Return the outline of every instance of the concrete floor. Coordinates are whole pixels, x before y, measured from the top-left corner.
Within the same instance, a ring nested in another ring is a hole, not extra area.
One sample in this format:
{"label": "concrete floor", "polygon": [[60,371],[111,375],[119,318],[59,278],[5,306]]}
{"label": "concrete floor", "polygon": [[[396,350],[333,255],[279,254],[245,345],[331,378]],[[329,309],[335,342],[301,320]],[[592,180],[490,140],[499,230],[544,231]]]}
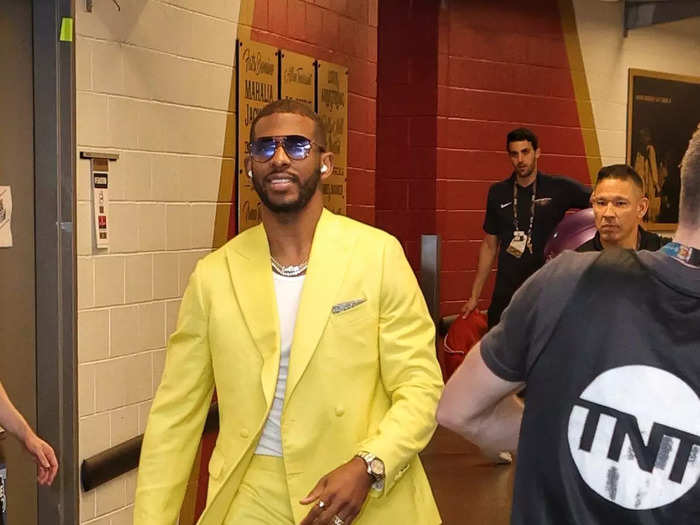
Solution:
{"label": "concrete floor", "polygon": [[443,521],[443,525],[509,525],[513,483],[515,469],[514,465],[495,465],[484,458],[477,448],[450,431],[439,427],[431,442],[420,456],[430,481]]}

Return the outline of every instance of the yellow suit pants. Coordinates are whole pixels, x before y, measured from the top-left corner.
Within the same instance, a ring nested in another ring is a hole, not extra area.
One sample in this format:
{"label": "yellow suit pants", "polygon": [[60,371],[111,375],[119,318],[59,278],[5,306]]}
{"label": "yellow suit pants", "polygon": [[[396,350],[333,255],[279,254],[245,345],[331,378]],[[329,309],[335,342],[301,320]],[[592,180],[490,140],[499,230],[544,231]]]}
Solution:
{"label": "yellow suit pants", "polygon": [[241,483],[237,493],[232,502],[225,521],[225,525],[294,525],[293,513],[291,508],[283,459],[279,457],[260,455],[254,455]]}

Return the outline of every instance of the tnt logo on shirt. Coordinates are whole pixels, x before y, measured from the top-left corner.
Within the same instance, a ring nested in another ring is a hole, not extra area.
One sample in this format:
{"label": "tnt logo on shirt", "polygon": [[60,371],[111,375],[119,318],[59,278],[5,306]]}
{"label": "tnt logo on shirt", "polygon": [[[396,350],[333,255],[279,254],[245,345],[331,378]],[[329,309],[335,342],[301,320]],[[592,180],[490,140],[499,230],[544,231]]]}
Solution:
{"label": "tnt logo on shirt", "polygon": [[647,510],[667,505],[681,497],[695,485],[700,477],[700,398],[683,380],[668,372],[651,366],[634,365],[611,369],[598,376],[583,392],[572,408],[568,426],[568,439],[570,452],[580,474],[587,485],[598,494],[609,501],[630,510]]}

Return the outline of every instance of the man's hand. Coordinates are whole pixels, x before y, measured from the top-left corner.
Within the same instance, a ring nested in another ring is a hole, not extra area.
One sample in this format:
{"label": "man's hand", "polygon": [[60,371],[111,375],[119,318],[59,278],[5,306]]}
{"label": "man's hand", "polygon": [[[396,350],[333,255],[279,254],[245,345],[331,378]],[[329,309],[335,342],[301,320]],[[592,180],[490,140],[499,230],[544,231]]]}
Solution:
{"label": "man's hand", "polygon": [[360,511],[372,484],[372,479],[368,473],[366,464],[362,458],[356,457],[348,462],[322,477],[310,493],[300,503],[306,505],[315,503],[300,525],[335,525],[334,516],[338,517],[344,525],[349,525]]}
{"label": "man's hand", "polygon": [[478,303],[478,298],[471,297],[463,306],[461,310],[461,315],[465,318],[477,307]]}
{"label": "man's hand", "polygon": [[31,454],[37,464],[37,479],[39,484],[44,485],[51,485],[55,477],[58,470],[58,462],[51,446],[40,438],[29,428],[23,441],[25,448],[29,454]]}

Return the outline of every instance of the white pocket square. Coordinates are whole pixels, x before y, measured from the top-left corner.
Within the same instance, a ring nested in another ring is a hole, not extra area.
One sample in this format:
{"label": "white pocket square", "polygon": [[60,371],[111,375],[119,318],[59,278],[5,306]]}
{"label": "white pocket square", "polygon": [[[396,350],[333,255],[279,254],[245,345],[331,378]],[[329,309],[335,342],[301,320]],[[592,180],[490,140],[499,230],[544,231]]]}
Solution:
{"label": "white pocket square", "polygon": [[332,313],[337,314],[346,311],[359,305],[367,301],[366,297],[353,300],[336,304],[332,308]]}

